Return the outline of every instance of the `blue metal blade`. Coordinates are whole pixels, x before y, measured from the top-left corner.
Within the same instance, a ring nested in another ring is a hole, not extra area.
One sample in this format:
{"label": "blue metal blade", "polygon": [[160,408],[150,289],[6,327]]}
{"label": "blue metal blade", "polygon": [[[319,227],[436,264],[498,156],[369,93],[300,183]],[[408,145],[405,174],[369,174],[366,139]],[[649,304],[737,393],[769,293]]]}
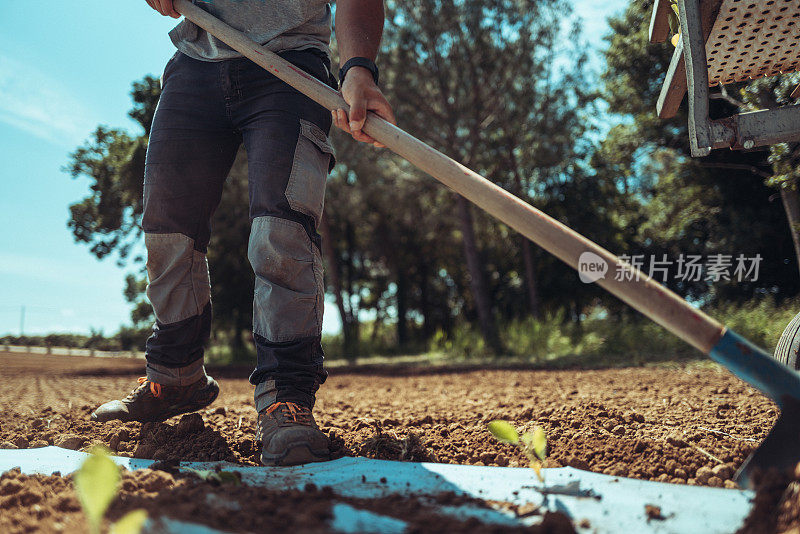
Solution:
{"label": "blue metal blade", "polygon": [[783,407],[783,397],[789,397],[800,400],[800,374],[774,359],[771,355],[748,341],[731,330],[726,329],[725,333],[708,355],[711,359],[725,366],[736,376],[752,385],[774,400],[779,406]]}

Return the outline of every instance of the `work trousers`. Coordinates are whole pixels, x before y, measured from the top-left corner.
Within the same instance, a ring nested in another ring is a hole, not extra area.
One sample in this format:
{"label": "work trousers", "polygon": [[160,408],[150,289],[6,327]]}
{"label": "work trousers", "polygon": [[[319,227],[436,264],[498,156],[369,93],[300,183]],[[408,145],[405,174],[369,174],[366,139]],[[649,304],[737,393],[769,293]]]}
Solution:
{"label": "work trousers", "polygon": [[[328,136],[331,125],[330,112],[246,58],[213,62],[196,60],[178,51],[167,63],[162,78],[162,91],[152,124],[145,162],[143,227],[147,252],[148,294],[156,319],[146,350],[148,379],[162,384],[187,385],[204,376],[203,355],[211,330],[210,281],[206,253],[211,234],[211,221],[239,147],[244,142],[248,165],[250,234],[247,255],[256,278],[253,308],[253,332],[258,362],[249,380],[256,386],[256,403],[259,410],[276,401],[292,401],[313,407],[315,393],[325,378],[321,333],[324,297],[323,268],[318,227],[322,215],[326,177],[333,165],[333,153]],[[334,86],[327,57],[315,49],[281,52],[282,57],[309,74]]]}

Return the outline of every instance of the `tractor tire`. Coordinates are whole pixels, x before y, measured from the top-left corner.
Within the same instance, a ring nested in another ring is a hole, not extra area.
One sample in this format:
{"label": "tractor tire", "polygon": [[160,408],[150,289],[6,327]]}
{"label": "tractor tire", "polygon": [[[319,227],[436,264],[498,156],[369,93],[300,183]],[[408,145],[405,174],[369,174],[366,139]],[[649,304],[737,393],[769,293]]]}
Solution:
{"label": "tractor tire", "polygon": [[800,313],[794,317],[794,318],[786,327],[781,336],[774,353],[774,358],[790,367],[792,369],[796,370],[800,369],[800,358],[798,358],[798,351],[800,351]]}

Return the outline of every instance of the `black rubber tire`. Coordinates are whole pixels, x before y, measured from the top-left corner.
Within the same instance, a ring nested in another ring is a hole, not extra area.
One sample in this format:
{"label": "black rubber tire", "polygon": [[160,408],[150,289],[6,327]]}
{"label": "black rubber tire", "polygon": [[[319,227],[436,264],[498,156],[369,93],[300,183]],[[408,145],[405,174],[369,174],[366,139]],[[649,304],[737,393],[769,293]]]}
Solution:
{"label": "black rubber tire", "polygon": [[790,367],[796,370],[800,369],[800,358],[798,358],[798,352],[800,349],[800,313],[794,317],[794,318],[786,327],[781,336],[774,353],[774,358]]}

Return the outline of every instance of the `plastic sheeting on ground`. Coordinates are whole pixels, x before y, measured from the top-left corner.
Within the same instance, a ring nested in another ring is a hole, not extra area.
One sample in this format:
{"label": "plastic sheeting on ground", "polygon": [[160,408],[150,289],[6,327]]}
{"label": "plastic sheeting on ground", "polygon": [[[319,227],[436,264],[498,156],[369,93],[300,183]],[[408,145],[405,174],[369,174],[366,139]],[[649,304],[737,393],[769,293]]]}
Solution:
{"label": "plastic sheeting on ground", "polygon": [[[544,469],[545,483],[541,483],[530,469],[401,462],[346,457],[334,461],[284,468],[245,467],[223,462],[183,462],[180,466],[198,469],[212,469],[216,466],[241,473],[243,482],[279,491],[286,488],[303,489],[308,483],[331,488],[335,494],[346,497],[373,498],[396,495],[421,497],[451,492],[486,500],[503,501],[516,505],[533,504],[543,511],[560,511],[572,518],[576,525],[585,524],[586,528],[578,526],[579,532],[615,533],[624,531],[640,533],[732,533],[738,529],[749,512],[754,494],[749,491],[661,483],[604,475],[567,467]],[[67,474],[77,469],[88,454],[52,447],[22,450],[0,450],[0,472],[19,466],[23,473],[49,474],[56,471]],[[402,520],[381,516],[341,503],[334,505],[331,529],[342,532],[373,532],[400,533],[405,529]],[[460,517],[474,516],[486,522],[502,524],[534,524],[541,520],[541,515],[520,518],[504,511],[468,506],[449,506],[441,508],[442,512]],[[170,520],[162,520],[147,524],[160,532],[206,532],[215,531]],[[117,463],[131,470],[147,468],[153,461],[113,456]],[[660,507],[662,519],[648,518],[646,505]]]}

